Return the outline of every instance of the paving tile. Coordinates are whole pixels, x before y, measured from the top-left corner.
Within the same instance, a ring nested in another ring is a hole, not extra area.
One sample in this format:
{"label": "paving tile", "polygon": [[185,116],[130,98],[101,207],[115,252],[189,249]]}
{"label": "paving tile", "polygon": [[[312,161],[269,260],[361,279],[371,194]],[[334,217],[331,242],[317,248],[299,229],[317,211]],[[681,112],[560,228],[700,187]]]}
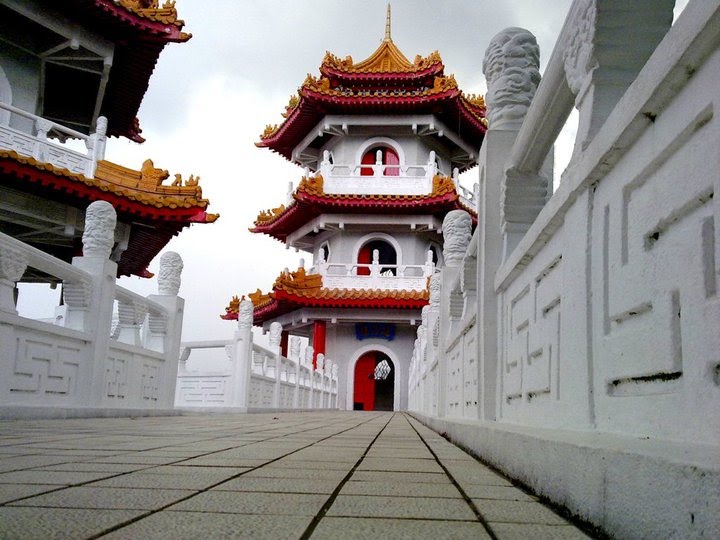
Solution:
{"label": "paving tile", "polygon": [[137,471],[155,467],[154,465],[140,464],[104,463],[88,462],[82,461],[80,462],[73,462],[47,466],[35,468],[36,471],[50,471],[73,472],[102,472],[112,474]]}
{"label": "paving tile", "polygon": [[513,523],[528,523],[554,525],[566,525],[569,523],[544,505],[537,502],[493,500],[483,499],[472,499],[481,514],[490,523],[496,522]]}
{"label": "paving tile", "polygon": [[461,498],[461,495],[457,488],[448,481],[447,483],[407,483],[372,481],[353,481],[351,480],[344,485],[340,494],[345,495],[372,495],[389,496],[412,497],[428,497]]}
{"label": "paving tile", "polygon": [[512,487],[512,483],[502,476],[481,465],[473,465],[464,467],[448,467],[448,471],[462,486],[475,484],[480,485],[499,486]]}
{"label": "paving tile", "polygon": [[22,484],[0,484],[0,504],[21,498],[30,496],[58,489],[58,485],[23,484]]}
{"label": "paving tile", "polygon": [[273,516],[272,520],[264,516],[191,512],[163,511],[149,516],[102,537],[109,540],[134,540],[145,538],[156,540],[196,540],[200,538],[250,538],[297,539],[313,518],[309,516]]}
{"label": "paving tile", "polygon": [[272,463],[272,466],[276,468],[297,469],[330,470],[343,471],[348,472],[354,466],[355,462],[319,461],[302,461],[282,459]]}
{"label": "paving tile", "polygon": [[132,473],[92,483],[92,487],[125,488],[171,489],[192,490],[203,490],[225,479],[210,475],[155,474],[139,473]]}
{"label": "paving tile", "polygon": [[144,489],[114,488],[83,486],[70,488],[51,493],[40,495],[14,503],[9,503],[13,506],[29,506],[98,509],[133,509],[154,510],[193,494],[196,491],[171,489]]}
{"label": "paving tile", "polygon": [[226,479],[242,472],[250,471],[250,468],[238,467],[235,468],[229,467],[192,466],[181,463],[182,464],[159,466],[142,470],[142,473],[152,475],[179,475],[185,477],[201,478],[208,477],[219,480]]}
{"label": "paving tile", "polygon": [[142,514],[142,511],[116,510],[99,510],[40,508],[18,507],[0,507],[0,538],[18,540],[54,540],[90,537],[121,523],[128,521]]}
{"label": "paving tile", "polygon": [[160,465],[173,463],[184,458],[161,456],[143,456],[142,454],[134,453],[132,454],[126,454],[102,457],[95,459],[91,461],[98,463],[118,463],[137,464]]}
{"label": "paving tile", "polygon": [[315,516],[327,499],[328,495],[320,494],[298,494],[224,491],[212,490],[197,495],[174,506],[173,511],[214,512],[264,515],[290,515]]}
{"label": "paving tile", "polygon": [[118,474],[113,472],[79,472],[57,471],[33,470],[24,470],[20,471],[10,472],[0,474],[0,484],[43,484],[74,485],[104,478]]}
{"label": "paving tile", "polygon": [[437,521],[405,519],[326,517],[320,521],[312,536],[313,539],[320,539],[335,540],[339,538],[346,540],[365,540],[369,538],[386,538],[416,540],[420,538],[445,538],[457,540],[481,540],[490,538],[482,524],[478,522],[456,521]]}
{"label": "paving tile", "polygon": [[573,526],[558,526],[530,524],[494,523],[490,525],[499,540],[525,540],[531,538],[534,540],[578,540],[590,538],[577,528]]}
{"label": "paving tile", "polygon": [[455,520],[474,520],[476,516],[464,500],[460,499],[440,498],[411,498],[372,496],[338,495],[333,504],[327,512],[327,516],[377,517]]}
{"label": "paving tile", "polygon": [[516,501],[527,501],[525,502],[537,501],[537,498],[532,496],[517,488],[513,487],[473,484],[462,485],[463,489],[470,498],[475,499],[494,499]]}
{"label": "paving tile", "polygon": [[318,470],[314,469],[305,469],[283,468],[271,466],[267,466],[247,472],[244,476],[249,477],[286,478],[312,478],[341,481],[347,475],[347,471],[341,470],[322,469]]}
{"label": "paving tile", "polygon": [[422,472],[407,472],[385,471],[372,471],[356,470],[351,477],[352,480],[361,481],[388,481],[392,482],[443,483],[449,482],[447,475],[443,473],[431,472],[424,473]]}
{"label": "paving tile", "polygon": [[252,491],[286,493],[303,493],[330,494],[334,491],[341,479],[332,480],[313,478],[266,478],[250,477],[244,475],[241,477],[230,480],[212,489],[214,490],[225,491]]}
{"label": "paving tile", "polygon": [[183,465],[199,466],[220,467],[256,467],[268,463],[273,458],[263,459],[235,458],[219,458],[212,456],[184,459],[177,463]]}
{"label": "paving tile", "polygon": [[13,471],[47,465],[51,465],[70,461],[66,458],[61,456],[29,455],[5,457],[0,458],[0,473],[4,472]]}
{"label": "paving tile", "polygon": [[392,459],[370,458],[365,458],[358,467],[358,470],[373,471],[425,472],[436,473],[442,473],[443,470],[434,459]]}

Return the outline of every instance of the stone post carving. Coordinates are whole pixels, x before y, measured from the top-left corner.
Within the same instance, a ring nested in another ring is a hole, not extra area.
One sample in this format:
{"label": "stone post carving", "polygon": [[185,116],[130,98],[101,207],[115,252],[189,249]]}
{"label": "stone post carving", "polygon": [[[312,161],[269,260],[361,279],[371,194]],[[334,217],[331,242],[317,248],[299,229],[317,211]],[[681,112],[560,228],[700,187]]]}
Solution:
{"label": "stone post carving", "polygon": [[238,329],[247,329],[252,327],[253,323],[253,312],[254,308],[251,300],[245,298],[240,304],[239,308],[238,317]]}
{"label": "stone post carving", "polygon": [[462,261],[471,238],[472,223],[470,215],[465,210],[453,210],[447,214],[443,222],[442,230],[444,239],[443,254],[446,266],[458,266]]}
{"label": "stone post carving", "polygon": [[181,283],[181,276],[183,268],[183,261],[180,255],[175,252],[170,251],[163,254],[160,259],[160,268],[158,276],[158,292],[162,295],[166,295],[177,296]]}
{"label": "stone post carving", "polygon": [[324,371],[325,361],[325,357],[323,353],[318,353],[316,360],[316,371],[323,373]]}
{"label": "stone post carving", "polygon": [[307,346],[305,350],[305,354],[304,363],[307,366],[312,367],[313,363],[313,360],[314,350],[312,346]]}
{"label": "stone post carving", "polygon": [[293,336],[290,340],[290,358],[299,362],[300,360],[300,352],[301,338]]}
{"label": "stone post carving", "polygon": [[279,322],[274,322],[270,324],[269,341],[270,348],[274,350],[274,349],[279,347],[281,342],[282,326]]}
{"label": "stone post carving", "polygon": [[488,90],[485,99],[487,107],[487,118],[491,129],[519,130],[540,82],[539,63],[539,49],[534,35],[525,29],[512,27],[504,30],[493,37],[487,49],[483,63],[483,72],[486,78]]}
{"label": "stone post carving", "polygon": [[114,232],[116,224],[116,213],[112,205],[105,201],[95,201],[89,205],[86,211],[84,232],[82,238],[84,257],[98,257],[109,258],[111,253],[114,242]]}
{"label": "stone post carving", "polygon": [[15,283],[21,279],[28,265],[28,258],[25,252],[13,247],[4,244],[0,246],[0,311],[16,314],[14,293]]}
{"label": "stone post carving", "polygon": [[[141,302],[132,302],[118,301],[119,332],[117,336],[118,341],[135,345],[141,345],[140,334],[140,329],[148,312],[147,305]],[[165,329],[163,323],[163,333]]]}

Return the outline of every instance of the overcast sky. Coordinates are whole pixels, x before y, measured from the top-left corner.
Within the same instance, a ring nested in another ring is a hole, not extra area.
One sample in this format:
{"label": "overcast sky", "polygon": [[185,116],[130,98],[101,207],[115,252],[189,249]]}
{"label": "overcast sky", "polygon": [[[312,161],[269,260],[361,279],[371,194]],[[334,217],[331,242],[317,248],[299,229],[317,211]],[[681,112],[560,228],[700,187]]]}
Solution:
{"label": "overcast sky", "polygon": [[[219,319],[232,295],[270,289],[282,268],[296,269],[301,256],[310,264],[311,256],[286,250],[283,244],[269,237],[248,232],[259,211],[285,203],[288,181],[297,185],[303,171],[276,154],[254,146],[266,124],[280,123],[282,110],[309,72],[316,76],[326,50],[341,57],[351,55],[356,62],[371,56],[385,35],[386,0],[211,0],[177,0],[177,9],[193,38],[185,44],[169,44],[161,55],[138,115],[146,142],[141,145],[113,138],[107,146],[106,159],[137,169],[146,158],[152,158],[156,166],[176,173],[200,175],[204,196],[212,201],[208,211],[222,214],[217,223],[191,226],[165,248],[179,252],[185,263],[180,294],[187,300],[183,340],[230,338],[236,324]],[[486,93],[481,61],[489,41],[498,32],[513,25],[526,28],[538,36],[543,70],[569,8],[570,0],[444,0],[426,1],[392,0],[392,39],[409,59],[439,50],[447,73],[454,73],[461,89],[468,93]],[[126,277],[121,284],[144,295],[156,291],[156,281]],[[477,168],[465,174],[463,183],[470,187],[476,180]],[[157,272],[158,257],[149,269]]]}

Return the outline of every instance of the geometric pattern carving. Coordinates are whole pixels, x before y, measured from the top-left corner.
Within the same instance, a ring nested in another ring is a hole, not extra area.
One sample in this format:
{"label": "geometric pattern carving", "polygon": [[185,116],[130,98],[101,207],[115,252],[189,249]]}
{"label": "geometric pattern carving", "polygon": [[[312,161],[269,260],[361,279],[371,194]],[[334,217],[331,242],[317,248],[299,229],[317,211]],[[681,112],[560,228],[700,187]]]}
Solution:
{"label": "geometric pattern carving", "polygon": [[158,401],[160,380],[159,373],[159,366],[155,364],[143,363],[141,379],[141,396],[143,400],[150,401]]}
{"label": "geometric pattern carving", "polygon": [[17,343],[18,351],[10,385],[10,391],[16,393],[34,394],[40,396],[58,396],[69,397],[76,396],[82,349],[78,347],[56,343],[43,342],[36,339],[19,338]]}
{"label": "geometric pattern carving", "polygon": [[542,396],[549,396],[554,393],[558,398],[559,380],[559,352],[561,321],[561,268],[562,255],[557,255],[510,301],[506,314],[507,320],[505,335],[507,350],[503,368],[503,397],[507,404],[519,403],[523,399],[528,402]]}
{"label": "geometric pattern carving", "polygon": [[106,362],[106,371],[105,375],[106,387],[106,396],[112,398],[123,399],[127,396],[128,378],[128,364],[133,360],[128,354],[126,358],[120,358],[116,356],[109,357]]}

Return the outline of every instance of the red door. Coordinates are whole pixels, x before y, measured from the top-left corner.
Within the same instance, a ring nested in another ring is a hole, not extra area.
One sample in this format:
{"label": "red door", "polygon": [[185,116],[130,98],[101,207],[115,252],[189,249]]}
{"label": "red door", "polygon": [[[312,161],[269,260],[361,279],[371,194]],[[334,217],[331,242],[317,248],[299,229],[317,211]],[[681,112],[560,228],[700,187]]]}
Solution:
{"label": "red door", "polygon": [[[358,255],[358,264],[370,264],[372,261],[372,251],[370,245],[366,244],[359,250]],[[357,268],[357,275],[370,275],[370,268],[366,266]]]}
{"label": "red door", "polygon": [[369,352],[362,355],[358,360],[355,367],[354,384],[354,396],[353,401],[355,410],[374,410],[375,404],[375,381],[374,374],[376,363],[375,352]]}
{"label": "red door", "polygon": [[[399,165],[399,158],[397,154],[394,150],[390,148],[385,148],[383,154],[383,163],[387,165]],[[399,176],[399,167],[387,167],[384,171],[384,176]]]}
{"label": "red door", "polygon": [[[361,162],[362,165],[374,165],[377,159],[376,155],[378,151],[381,151],[381,163],[387,165],[399,165],[399,157],[393,148],[385,147],[374,147],[366,152],[362,157]],[[388,167],[383,170],[383,175],[388,176],[399,176],[399,167]],[[373,176],[375,171],[370,167],[361,167],[361,176]]]}

